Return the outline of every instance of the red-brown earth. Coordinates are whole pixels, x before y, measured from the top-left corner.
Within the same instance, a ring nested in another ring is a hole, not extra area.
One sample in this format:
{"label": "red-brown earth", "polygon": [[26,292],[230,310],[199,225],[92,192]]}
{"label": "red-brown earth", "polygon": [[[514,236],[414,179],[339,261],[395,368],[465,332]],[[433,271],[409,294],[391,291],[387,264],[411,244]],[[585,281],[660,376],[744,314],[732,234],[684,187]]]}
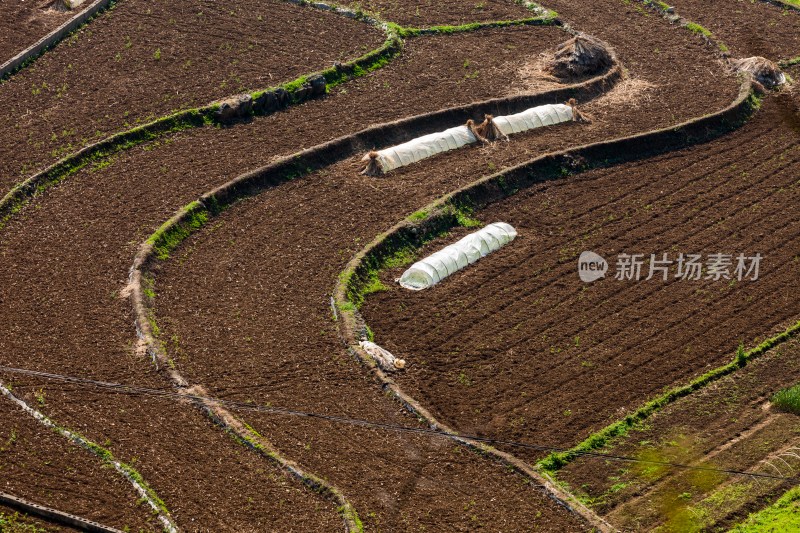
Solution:
{"label": "red-brown earth", "polygon": [[108,135],[177,110],[199,106],[233,94],[280,85],[303,74],[329,67],[335,62],[354,58],[380,46],[386,37],[378,28],[331,13],[278,0],[238,0],[221,4],[189,0],[123,0],[0,86],[0,99],[6,104],[0,127],[4,133],[0,143],[0,187],[4,191],[46,165]]}
{"label": "red-brown earth", "polygon": [[[304,143],[333,137],[350,110],[337,114],[336,104],[359,94],[375,104],[372,111],[348,120],[390,119],[396,108],[377,105],[388,94],[397,94],[399,106],[408,91],[403,74],[390,70],[369,77],[366,89],[337,95],[243,125],[223,129],[207,128],[182,133],[165,142],[151,143],[119,155],[109,167],[83,171],[43,194],[0,232],[0,256],[9,269],[3,271],[3,345],[4,363],[156,387],[169,386],[153,369],[147,358],[133,352],[134,334],[128,301],[117,298],[138,244],[173,211],[203,191],[282,152],[299,149]],[[331,506],[284,477],[271,464],[223,434],[193,408],[154,399],[113,396],[87,390],[78,392],[41,383],[50,399],[44,408],[57,419],[107,446],[124,461],[136,456],[138,468],[168,505],[181,528],[192,530],[193,521],[218,529],[264,528],[269,523],[291,523],[299,530],[331,530],[341,526]],[[371,507],[357,509],[369,524],[437,523],[439,519],[466,525],[490,517],[498,523],[524,523],[541,511],[543,528],[578,530],[583,528],[523,480],[448,443],[418,439],[408,459],[389,459],[378,435],[360,432],[373,454],[351,457],[342,468],[358,468],[365,463],[370,474],[395,481],[371,496]],[[450,91],[442,93],[429,84],[429,107],[467,103],[478,93],[483,99],[496,94],[516,77],[516,69],[499,69],[512,58],[483,50],[482,41],[489,35],[535,54],[563,39],[563,33],[554,28],[527,28],[417,41],[420,53],[410,43],[408,61],[445,66],[453,81]],[[450,41],[461,50],[474,50],[470,57],[486,72],[496,71],[489,84],[464,76],[463,59],[444,49]],[[386,401],[380,414],[413,424],[396,404]],[[365,375],[360,375],[361,387],[372,396],[362,400],[369,405],[381,396]],[[304,113],[326,107],[328,120],[309,122]],[[394,503],[398,491],[415,503],[408,512]],[[436,455],[436,467],[424,466],[420,458]],[[295,123],[314,131],[314,137],[292,128]],[[257,128],[273,132],[273,136],[253,135]],[[498,508],[492,498],[515,502]],[[475,487],[472,479],[495,479]],[[289,456],[297,457],[294,443]],[[367,462],[374,453],[377,464]],[[426,508],[422,502],[437,501]]]}
{"label": "red-brown earth", "polygon": [[54,0],[26,0],[4,2],[0,7],[0,17],[3,21],[2,32],[0,36],[0,65],[35,43],[76,13],[78,11],[60,10],[53,8]]}
{"label": "red-brown earth", "polygon": [[[460,431],[548,446],[568,447],[628,412],[673,383],[681,383],[731,359],[740,341],[749,346],[785,328],[798,317],[796,294],[798,236],[796,163],[799,157],[796,106],[784,95],[770,96],[752,122],[720,140],[652,159],[536,186],[476,214],[483,222],[506,221],[521,233],[512,244],[427,291],[410,292],[393,283],[403,269],[392,269],[380,276],[389,290],[371,296],[364,307],[364,316],[381,344],[410,364],[398,381],[404,389]],[[758,281],[618,281],[613,279],[616,255],[622,253],[652,254],[727,253],[765,256]],[[590,285],[579,281],[576,260],[583,250],[592,250],[610,260],[610,277]],[[467,232],[462,229],[423,248],[421,257]]]}

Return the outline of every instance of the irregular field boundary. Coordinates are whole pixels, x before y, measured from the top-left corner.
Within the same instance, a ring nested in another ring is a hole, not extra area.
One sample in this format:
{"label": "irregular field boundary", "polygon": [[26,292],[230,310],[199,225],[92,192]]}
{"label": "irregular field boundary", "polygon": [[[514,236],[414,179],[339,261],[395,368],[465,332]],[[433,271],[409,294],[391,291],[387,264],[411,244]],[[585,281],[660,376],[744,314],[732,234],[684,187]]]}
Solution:
{"label": "irregular field boundary", "polygon": [[122,531],[90,520],[79,517],[75,515],[37,504],[12,495],[4,492],[0,492],[0,503],[12,508],[19,510],[29,515],[37,516],[47,521],[93,533],[123,533]]}
{"label": "irregular field boundary", "polygon": [[766,340],[757,346],[745,352],[737,353],[733,361],[703,374],[684,385],[672,388],[660,395],[650,400],[634,412],[594,433],[569,451],[550,454],[538,463],[539,467],[553,474],[579,456],[582,452],[595,450],[610,445],[614,438],[626,435],[628,431],[668,405],[744,367],[748,362],[761,356],[776,346],[792,338],[800,333],[800,320],[781,333]]}
{"label": "irregular field boundary", "polygon": [[[379,27],[386,33],[386,39],[380,47],[367,53],[360,57],[324,70],[303,75],[278,87],[259,90],[243,95],[234,95],[200,107],[187,109],[158,118],[148,123],[112,135],[65,157],[14,186],[0,201],[0,228],[34,196],[91,164],[95,164],[116,154],[157,138],[192,128],[227,123],[219,117],[222,102],[238,96],[250,97],[252,108],[238,114],[235,119],[239,120],[256,115],[267,115],[314,98],[318,94],[311,90],[310,79],[321,76],[325,81],[324,95],[337,85],[365,75],[386,65],[403,51],[404,41],[401,33],[409,37],[421,35],[462,33],[488,28],[521,25],[538,25],[561,26],[561,21],[556,18],[555,12],[544,10],[545,14],[539,17],[514,21],[499,21],[418,29],[414,28],[404,28],[396,24],[384,22],[372,15],[331,4],[301,0],[285,0],[294,4],[332,12]],[[269,94],[277,98],[277,105],[266,104]]]}
{"label": "irregular field boundary", "polygon": [[[98,162],[115,154],[168,134],[196,127],[221,123],[216,116],[222,104],[218,101],[198,108],[188,109],[156,119],[146,124],[115,134],[81,149],[31,176],[11,189],[0,201],[0,228],[35,195],[58,183],[92,163]],[[331,88],[350,79],[362,76],[383,66],[400,53],[404,42],[387,26],[382,26],[388,37],[380,47],[346,63],[318,72],[303,75],[276,88],[256,91],[249,96],[254,100],[268,92],[275,94],[286,93],[287,105],[298,104],[312,97],[307,88],[309,78],[315,75],[323,76],[326,83],[326,92]],[[255,109],[251,113],[266,115],[278,109]]]}
{"label": "irregular field boundary", "polygon": [[[334,503],[343,520],[346,532],[363,532],[363,525],[355,509],[339,489],[321,478],[303,470],[297,463],[284,458],[270,442],[224,407],[210,399],[202,387],[198,385],[191,386],[171,362],[162,343],[158,341],[158,327],[155,322],[154,313],[150,306],[152,298],[146,296],[147,290],[152,284],[152,278],[147,269],[157,256],[155,244],[151,236],[139,249],[130,272],[129,283],[124,292],[132,301],[139,344],[139,348],[149,354],[157,368],[165,371],[180,394],[184,395],[239,442],[254,450],[273,462],[290,475],[315,492]],[[164,224],[161,228],[188,224],[191,229],[200,228],[207,220],[208,214],[199,202],[192,202],[180,213]]]}
{"label": "irregular field boundary", "polygon": [[54,46],[68,35],[114,4],[118,0],[96,0],[70,19],[29,47],[3,63],[0,67],[0,80],[5,79],[28,65],[50,48]]}
{"label": "irregular field boundary", "polygon": [[77,433],[60,426],[51,419],[39,411],[31,407],[24,401],[12,393],[11,389],[0,382],[0,393],[16,404],[23,410],[45,426],[66,438],[73,443],[87,450],[112,467],[129,481],[141,498],[145,500],[157,516],[165,531],[172,533],[177,533],[178,529],[173,520],[165,504],[156,493],[146,482],[140,473],[131,466],[116,460],[111,452]]}
{"label": "irregular field boundary", "polygon": [[338,322],[341,335],[350,352],[371,369],[378,382],[410,411],[426,421],[431,427],[442,430],[461,443],[490,455],[543,485],[550,494],[600,529],[612,529],[609,525],[571,494],[561,488],[548,472],[537,469],[509,454],[463,437],[434,418],[430,412],[402,390],[393,379],[380,369],[359,344],[358,332],[362,329],[363,320],[358,313],[357,306],[363,299],[365,290],[388,259],[417,248],[431,239],[459,225],[470,212],[512,195],[541,181],[556,179],[593,168],[607,167],[620,162],[638,159],[712,139],[742,124],[758,106],[749,77],[742,77],[739,95],[733,103],[722,111],[688,121],[676,126],[609,141],[600,142],[544,155],[530,161],[486,177],[440,198],[379,236],[354,257],[342,273],[334,291],[333,300],[341,318]]}
{"label": "irregular field boundary", "polygon": [[[164,346],[158,339],[158,331],[151,300],[146,295],[153,278],[152,267],[160,260],[167,260],[170,252],[195,231],[201,228],[211,216],[215,216],[234,203],[269,188],[351,156],[366,147],[380,143],[387,144],[418,135],[420,130],[431,131],[456,121],[464,121],[466,117],[503,110],[514,111],[554,100],[565,100],[575,96],[589,98],[600,94],[622,78],[622,69],[616,61],[606,73],[581,83],[547,92],[494,99],[429,113],[365,129],[286,157],[259,169],[242,175],[211,191],[181,209],[141,245],[130,271],[129,284],[125,292],[131,299],[140,343],[156,364],[168,373],[173,384],[182,392],[192,394],[203,389],[199,386],[191,387],[179,372],[172,367]],[[219,405],[207,400],[196,400],[196,404],[239,440],[268,457],[303,482],[338,504],[348,531],[361,531],[362,527],[355,510],[337,489],[318,477],[303,472],[298,465],[282,457],[270,443],[249,426]]]}

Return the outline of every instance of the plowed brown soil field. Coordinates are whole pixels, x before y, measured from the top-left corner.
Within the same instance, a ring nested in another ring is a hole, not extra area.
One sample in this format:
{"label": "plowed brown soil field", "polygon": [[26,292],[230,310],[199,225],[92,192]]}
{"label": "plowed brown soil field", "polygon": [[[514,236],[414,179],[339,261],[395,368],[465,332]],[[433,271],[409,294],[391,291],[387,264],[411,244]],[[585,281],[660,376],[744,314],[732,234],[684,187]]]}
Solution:
{"label": "plowed brown soil field", "polygon": [[2,20],[2,31],[0,35],[0,64],[12,58],[49,33],[77,12],[53,9],[53,0],[28,0],[19,2],[4,2],[0,7],[0,20]]}
{"label": "plowed brown soil field", "polygon": [[[478,214],[484,222],[505,221],[515,226],[521,235],[506,248],[429,290],[411,293],[393,283],[403,269],[389,270],[381,277],[390,290],[370,297],[363,311],[379,342],[411,365],[398,379],[403,388],[461,431],[545,445],[567,447],[635,408],[670,384],[683,382],[731,359],[739,342],[748,346],[785,329],[800,313],[796,299],[798,233],[800,226],[795,207],[799,199],[797,167],[800,151],[795,104],[784,95],[770,97],[752,122],[721,140],[649,160],[585,174],[531,188]],[[679,253],[761,254],[764,258],[758,281],[615,280],[615,258],[619,253],[666,254],[677,257]],[[610,262],[609,278],[587,285],[577,277],[577,260],[582,251],[595,251]],[[459,237],[464,229],[425,247],[420,257]]]}
{"label": "plowed brown soil field", "polygon": [[[178,207],[208,189],[284,151],[295,150],[314,138],[292,129],[292,124],[328,126],[315,134],[318,140],[330,139],[341,126],[332,107],[327,108],[328,120],[316,123],[303,120],[306,113],[351,97],[344,89],[339,96],[314,102],[245,125],[224,129],[208,128],[182,133],[167,143],[156,143],[124,152],[109,167],[81,172],[43,195],[4,228],[0,238],[7,292],[2,293],[5,363],[163,388],[169,385],[156,373],[147,358],[133,352],[134,336],[128,301],[118,299],[137,245]],[[297,530],[334,530],[342,526],[331,505],[283,476],[272,464],[228,438],[191,406],[35,384],[44,387],[50,399],[44,409],[67,426],[77,428],[127,461],[135,457],[137,468],[167,503],[179,524],[192,531],[192,520],[218,530],[258,529],[272,523],[287,523]],[[541,523],[553,529],[584,529],[534,488],[489,462],[483,462],[446,442],[421,440],[408,459],[393,465],[384,451],[372,465],[364,453],[346,463],[382,478],[393,477],[382,497],[377,485],[358,485],[377,494],[361,512],[365,521],[375,524],[426,524],[448,519],[467,527],[474,519],[522,524],[542,512]],[[452,72],[453,82],[449,92],[430,91],[429,107],[468,103],[481,86],[481,97],[495,96],[504,83],[516,79],[517,69],[497,69],[512,59],[482,49],[482,39],[492,32],[421,40],[412,45],[404,65],[440,64]],[[375,103],[373,114],[357,117],[363,124],[376,114],[384,119],[396,109],[376,105],[387,94],[405,95],[404,77],[391,66],[371,77],[362,94]],[[535,55],[565,38],[562,31],[549,28],[519,28],[499,37]],[[469,50],[469,57],[486,72],[497,71],[490,85],[464,76],[462,52]],[[405,510],[392,503],[398,491],[409,491],[419,482],[421,488],[413,493],[414,505]],[[357,446],[352,438],[334,437],[334,442],[377,451],[383,436],[361,437],[376,444]],[[362,374],[367,406],[381,397]],[[437,466],[413,466],[414,459],[437,453]],[[256,127],[294,133],[284,136],[252,136]],[[380,412],[402,417],[398,406],[387,401]],[[498,479],[487,486],[471,486],[472,479]],[[442,48],[451,42],[458,47],[459,55]],[[459,484],[445,474],[457,468]],[[467,512],[473,501],[481,503],[480,511]],[[514,501],[497,507],[491,499]],[[283,129],[274,129],[276,118],[282,121]],[[435,497],[436,507],[422,505]],[[317,183],[304,181],[310,189]],[[285,207],[296,211],[294,202]],[[385,448],[399,450],[400,444]]]}
{"label": "plowed brown soil field", "polygon": [[701,1],[697,0],[681,0],[674,2],[675,8],[682,16],[704,26],[720,39],[729,47],[734,57],[762,56],[774,61],[800,56],[800,10],[782,8],[766,1],[724,0]]}
{"label": "plowed brown soil field", "polygon": [[[134,488],[124,477],[108,467],[97,457],[85,450],[69,443],[66,439],[52,430],[43,426],[32,417],[3,397],[0,403],[0,416],[4,422],[0,430],[0,472],[3,476],[0,491],[47,506],[93,520],[108,521],[135,529],[159,529],[159,523],[154,520],[149,506],[136,504],[139,497]],[[43,402],[47,401],[46,397],[40,395]],[[38,393],[32,391],[31,397]],[[34,400],[34,406],[40,405]]]}
{"label": "plowed brown soil field", "polygon": [[237,93],[280,85],[306,73],[310,73],[359,56],[381,45],[386,36],[378,28],[338,15],[277,0],[239,0],[225,5],[191,0],[164,1],[123,0],[111,9],[0,86],[0,96],[6,108],[0,123],[4,135],[0,140],[0,189],[5,190],[46,165],[108,135],[175,111],[201,105]]}
{"label": "plowed brown soil field", "polygon": [[[443,419],[463,431],[567,447],[657,392],[729,359],[739,341],[747,345],[785,327],[796,315],[798,175],[797,101],[788,92],[770,96],[750,124],[711,143],[534,187],[475,215],[487,221],[501,218],[517,226],[521,235],[510,246],[429,291],[410,295],[392,285],[393,270],[383,276],[389,290],[370,297],[363,310],[379,341],[410,362],[398,383]],[[727,107],[739,92],[740,81],[729,73],[716,48],[631,1],[598,0],[591,10],[570,0],[553,3],[564,21],[613,45],[627,75],[610,93],[579,104],[592,123],[572,123],[513,136],[512,140],[450,152],[375,179],[358,174],[361,153],[237,203],[187,240],[155,270],[155,318],[173,365],[191,382],[224,399],[418,428],[422,423],[384,394],[366,370],[342,347],[328,300],[340,270],[365,243],[429,201],[479,178],[546,152],[669,126]],[[280,157],[374,125],[434,110],[559,86],[541,73],[542,57],[570,36],[562,28],[523,26],[407,38],[402,54],[376,71],[338,86],[322,98],[231,126],[195,128],[126,150],[39,193],[0,228],[0,364],[172,391],[171,384],[140,349],[124,289],[137,247],[181,206],[228,180]],[[0,86],[7,113],[0,121],[0,188],[6,190],[36,170],[98,138],[169,112],[248,90],[273,86],[377,48],[386,36],[379,28],[342,16],[280,1],[216,3],[125,0]],[[226,433],[194,406],[165,397],[125,394],[3,372],[23,399],[132,464],[163,500],[182,531],[341,531],[344,526],[335,506]],[[369,531],[586,531],[588,524],[521,475],[440,437],[367,427],[327,419],[249,412],[240,415],[289,459],[341,490]],[[159,529],[124,479],[98,466],[101,462],[6,404],[0,414],[0,478],[19,496],[121,528]],[[620,251],[761,253],[765,257],[758,282],[578,282],[574,258],[584,247],[612,257]],[[532,9],[510,2],[396,4],[360,4],[389,20],[416,27],[534,16]],[[586,492],[606,490],[601,470]],[[460,230],[430,245],[426,251],[460,235]]]}
{"label": "plowed brown soil field", "polygon": [[[792,477],[800,466],[795,447],[799,445],[797,416],[774,407],[769,400],[778,390],[795,385],[800,379],[800,347],[796,339],[773,350],[735,374],[700,392],[675,403],[653,417],[650,423],[633,431],[607,452],[656,460],[667,460],[713,467]],[[581,459],[565,468],[560,477],[592,498],[599,510],[616,524],[628,530],[649,529],[660,525],[671,528],[724,530],[763,506],[763,502],[774,500],[794,484],[788,481],[692,471],[680,472],[653,465],[634,466],[600,459]]]}

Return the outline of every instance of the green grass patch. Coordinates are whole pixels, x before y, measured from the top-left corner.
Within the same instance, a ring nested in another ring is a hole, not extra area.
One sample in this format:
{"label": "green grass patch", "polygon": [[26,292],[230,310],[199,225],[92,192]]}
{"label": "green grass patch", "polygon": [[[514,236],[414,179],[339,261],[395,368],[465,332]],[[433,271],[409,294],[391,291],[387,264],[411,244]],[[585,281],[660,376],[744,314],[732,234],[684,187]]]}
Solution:
{"label": "green grass patch", "polygon": [[696,23],[692,22],[688,22],[685,27],[694,33],[710,38],[713,36],[712,32],[704,27]]}
{"label": "green grass patch", "polygon": [[781,410],[795,414],[800,414],[800,384],[779,391],[772,396],[771,401],[774,406]]}
{"label": "green grass patch", "polygon": [[412,221],[412,222],[425,220],[428,217],[429,213],[427,210],[423,209],[424,210],[419,210],[415,212],[408,216],[407,220]]}
{"label": "green grass patch", "polygon": [[7,514],[0,512],[0,531],[10,533],[44,533],[47,531],[31,523],[27,522],[27,516],[16,512],[12,514]]}
{"label": "green grass patch", "polygon": [[397,250],[383,261],[383,267],[387,269],[398,268],[411,264],[415,260],[416,256],[415,250],[411,247],[405,247]]}
{"label": "green grass patch", "polygon": [[731,533],[748,533],[781,532],[800,531],[800,487],[794,487],[787,492],[774,504],[751,515],[742,523],[732,529]]}
{"label": "green grass patch", "polygon": [[194,201],[183,208],[180,216],[180,220],[172,219],[166,222],[152,235],[148,238],[147,243],[153,246],[156,257],[160,260],[165,260],[169,258],[171,252],[176,248],[192,233],[204,225],[205,225],[209,217],[209,212],[200,202]]}
{"label": "green grass patch", "polygon": [[794,66],[800,64],[800,56],[794,58],[780,62],[779,65],[782,68],[786,68]]}
{"label": "green grass patch", "polygon": [[796,9],[800,9],[800,0],[776,0],[782,4],[789,6]]}

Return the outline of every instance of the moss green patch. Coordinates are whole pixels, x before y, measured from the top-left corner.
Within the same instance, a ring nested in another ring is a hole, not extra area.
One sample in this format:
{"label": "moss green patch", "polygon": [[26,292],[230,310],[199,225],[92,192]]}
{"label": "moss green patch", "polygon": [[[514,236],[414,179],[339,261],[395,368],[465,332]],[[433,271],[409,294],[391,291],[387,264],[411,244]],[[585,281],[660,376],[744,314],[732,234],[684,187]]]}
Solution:
{"label": "moss green patch", "polygon": [[786,68],[794,66],[800,64],[800,56],[794,58],[780,62],[779,65],[782,68]]}
{"label": "moss green patch", "polygon": [[792,8],[800,10],[800,0],[777,0],[775,1],[779,3]]}
{"label": "moss green patch", "polygon": [[166,222],[152,235],[148,238],[147,243],[153,246],[156,257],[161,260],[165,260],[169,258],[170,253],[176,248],[192,233],[203,226],[208,221],[209,213],[205,206],[198,201],[194,201],[183,208],[178,216],[179,219],[173,218]]}
{"label": "moss green patch", "polygon": [[712,32],[701,25],[693,22],[688,22],[685,26],[686,28],[694,33],[710,38],[713,36]]}
{"label": "moss green patch", "polygon": [[408,216],[407,220],[414,222],[415,221],[419,221],[423,220],[427,218],[429,213],[424,209],[417,211]]}

